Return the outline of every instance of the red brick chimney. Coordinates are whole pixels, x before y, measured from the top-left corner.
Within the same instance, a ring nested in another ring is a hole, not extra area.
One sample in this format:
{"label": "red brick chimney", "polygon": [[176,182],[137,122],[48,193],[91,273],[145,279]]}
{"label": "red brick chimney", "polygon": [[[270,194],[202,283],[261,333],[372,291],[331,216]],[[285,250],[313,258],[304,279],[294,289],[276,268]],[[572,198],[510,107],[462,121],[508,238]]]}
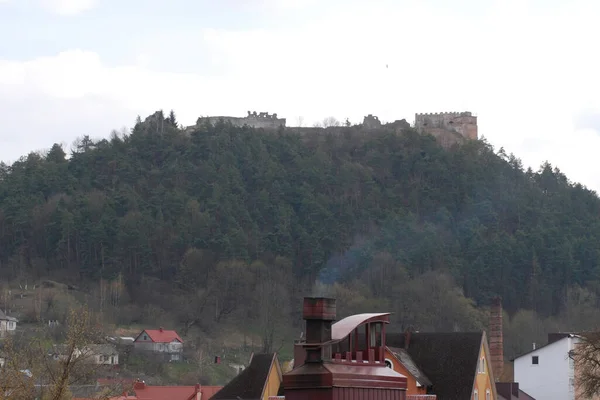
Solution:
{"label": "red brick chimney", "polygon": [[492,302],[490,313],[489,328],[489,345],[491,356],[491,363],[494,376],[496,381],[498,381],[503,373],[504,362],[503,345],[503,334],[502,311],[501,297],[495,297]]}

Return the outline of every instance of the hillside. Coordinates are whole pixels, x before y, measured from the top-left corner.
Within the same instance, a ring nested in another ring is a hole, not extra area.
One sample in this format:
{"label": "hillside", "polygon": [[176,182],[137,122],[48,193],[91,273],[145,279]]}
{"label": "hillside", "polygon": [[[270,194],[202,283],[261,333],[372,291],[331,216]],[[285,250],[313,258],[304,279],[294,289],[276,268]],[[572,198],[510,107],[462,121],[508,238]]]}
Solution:
{"label": "hillside", "polygon": [[[507,326],[509,343],[511,329],[526,326],[527,334],[507,345],[517,352],[532,337],[539,337],[548,326],[580,327],[599,320],[596,310],[600,288],[600,200],[595,193],[568,180],[559,170],[546,163],[538,171],[524,170],[520,160],[479,140],[445,150],[430,136],[420,135],[409,128],[399,134],[384,130],[370,132],[347,126],[341,134],[300,135],[282,130],[276,133],[224,125],[198,127],[194,132],[181,132],[173,116],[137,122],[131,133],[97,141],[83,136],[69,158],[56,143],[45,155],[32,153],[11,165],[0,164],[0,275],[16,283],[47,278],[84,287],[98,307],[114,307],[113,317],[116,324],[135,324],[158,317],[169,318],[186,333],[192,326],[214,333],[220,323],[248,326],[261,336],[265,350],[276,347],[277,326],[299,323],[299,297],[312,291],[336,292],[342,313],[376,307],[394,311],[397,327],[415,326],[424,329],[471,329],[486,324],[481,312],[494,295],[501,295],[505,309],[519,325]],[[101,279],[121,288],[102,296]]]}

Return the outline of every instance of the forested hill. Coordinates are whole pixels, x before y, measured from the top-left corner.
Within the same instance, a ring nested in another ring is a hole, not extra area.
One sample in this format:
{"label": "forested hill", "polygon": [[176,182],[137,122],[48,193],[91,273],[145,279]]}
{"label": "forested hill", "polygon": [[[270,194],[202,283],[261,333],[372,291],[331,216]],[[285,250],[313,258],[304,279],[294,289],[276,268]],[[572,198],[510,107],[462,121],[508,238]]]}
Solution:
{"label": "forested hill", "polygon": [[139,121],[130,134],[97,141],[84,137],[69,156],[56,144],[44,155],[32,153],[9,166],[0,165],[0,264],[3,278],[58,276],[88,282],[123,275],[127,284],[134,286],[144,277],[153,277],[178,285],[210,286],[211,273],[219,261],[236,260],[238,266],[249,265],[258,260],[272,268],[287,262],[293,275],[289,288],[312,285],[316,280],[346,282],[362,279],[375,296],[393,296],[394,286],[432,271],[449,273],[470,298],[483,305],[499,293],[509,313],[525,307],[547,316],[559,313],[566,300],[569,286],[581,285],[593,292],[600,287],[600,201],[594,192],[571,182],[551,165],[543,165],[539,171],[524,170],[519,160],[479,140],[445,151],[429,136],[422,136],[409,129],[400,134],[385,131],[365,132],[359,127],[346,127],[343,133],[300,136],[284,131],[273,133],[221,124],[184,133],[173,118]]}

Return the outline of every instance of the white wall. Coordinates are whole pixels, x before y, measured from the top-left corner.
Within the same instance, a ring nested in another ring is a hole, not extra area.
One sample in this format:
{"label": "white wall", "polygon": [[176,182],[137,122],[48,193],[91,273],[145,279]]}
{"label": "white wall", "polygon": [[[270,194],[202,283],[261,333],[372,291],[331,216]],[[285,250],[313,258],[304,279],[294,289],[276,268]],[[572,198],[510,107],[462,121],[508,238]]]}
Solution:
{"label": "white wall", "polygon": [[[573,373],[573,364],[570,360],[568,354],[577,339],[573,338],[567,337],[548,345],[526,354],[514,360],[514,381],[519,383],[519,388],[527,393],[536,399],[543,400],[574,400]],[[538,365],[532,364],[532,356],[538,356]]]}

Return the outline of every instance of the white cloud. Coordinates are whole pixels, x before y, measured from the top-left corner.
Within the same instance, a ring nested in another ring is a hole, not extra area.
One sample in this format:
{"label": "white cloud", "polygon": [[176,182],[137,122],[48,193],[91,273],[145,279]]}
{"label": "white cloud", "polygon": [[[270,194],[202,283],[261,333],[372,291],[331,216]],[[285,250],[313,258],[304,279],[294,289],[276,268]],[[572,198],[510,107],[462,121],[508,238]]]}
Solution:
{"label": "white cloud", "polygon": [[[52,142],[87,133],[93,136],[107,135],[109,130],[132,122],[138,113],[143,117],[159,108],[174,109],[183,123],[192,124],[199,115],[244,115],[246,110],[269,111],[287,117],[291,125],[302,115],[306,125],[330,115],[359,122],[365,114],[372,113],[387,121],[404,118],[412,122],[414,112],[427,112],[471,110],[479,116],[480,133],[493,144],[514,153],[535,169],[546,159],[558,166],[572,179],[600,190],[600,176],[588,166],[600,144],[600,134],[587,126],[580,130],[573,121],[581,111],[600,112],[596,95],[600,90],[600,82],[596,77],[600,61],[590,49],[600,34],[600,28],[593,19],[600,7],[595,2],[575,1],[538,14],[518,2],[499,2],[478,18],[465,15],[447,15],[420,2],[403,2],[404,6],[375,7],[370,3],[350,3],[334,15],[318,13],[302,27],[240,31],[209,29],[203,31],[203,45],[206,49],[205,60],[219,66],[219,76],[162,72],[150,69],[151,60],[161,54],[151,54],[151,45],[139,56],[137,65],[105,66],[99,54],[79,50],[67,51],[55,56],[24,61],[0,61],[0,102],[4,99],[16,131],[26,133],[11,138],[12,153],[0,148],[0,159],[14,159],[33,147],[50,146]],[[0,133],[0,141],[8,139],[5,127]],[[10,99],[16,99],[22,103],[11,104]]]}
{"label": "white cloud", "polygon": [[98,4],[98,0],[40,0],[42,5],[49,10],[57,14],[67,16],[79,14],[83,12],[87,11],[93,8]]}

